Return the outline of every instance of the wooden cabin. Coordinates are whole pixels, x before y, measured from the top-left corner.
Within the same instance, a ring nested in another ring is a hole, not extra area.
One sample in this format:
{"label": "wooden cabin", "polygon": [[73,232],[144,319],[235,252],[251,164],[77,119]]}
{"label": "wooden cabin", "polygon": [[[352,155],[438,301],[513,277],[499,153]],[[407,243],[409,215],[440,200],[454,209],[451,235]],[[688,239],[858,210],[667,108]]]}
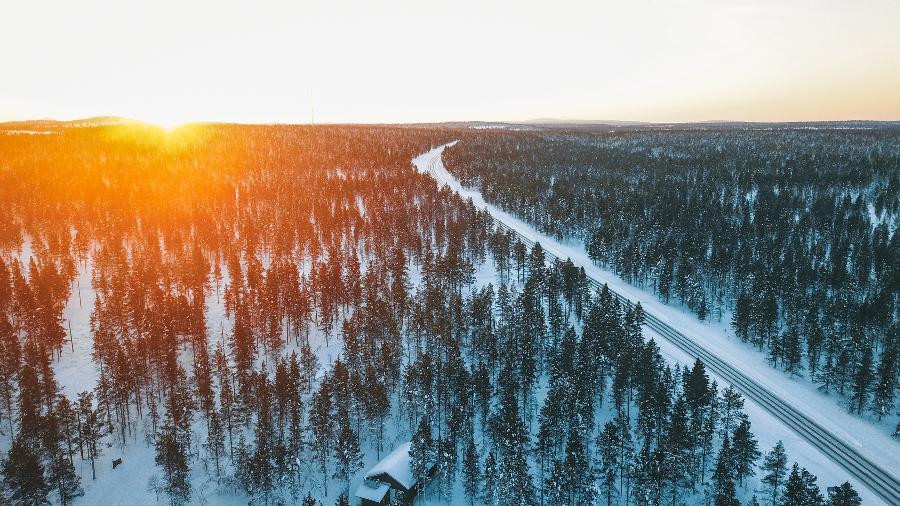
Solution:
{"label": "wooden cabin", "polygon": [[[359,498],[362,506],[390,505],[392,501],[409,505],[419,492],[428,483],[419,484],[410,469],[410,453],[411,443],[407,442],[398,446],[365,474],[363,483],[355,490],[355,496]],[[427,474],[429,480],[434,475],[435,467],[431,466]]]}

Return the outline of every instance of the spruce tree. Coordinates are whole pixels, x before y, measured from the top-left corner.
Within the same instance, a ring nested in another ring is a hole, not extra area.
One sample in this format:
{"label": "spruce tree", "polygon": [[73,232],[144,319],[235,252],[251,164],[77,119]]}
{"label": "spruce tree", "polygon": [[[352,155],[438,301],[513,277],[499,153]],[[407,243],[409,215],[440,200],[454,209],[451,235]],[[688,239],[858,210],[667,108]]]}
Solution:
{"label": "spruce tree", "polygon": [[782,487],[787,468],[787,456],[782,442],[779,440],[771,451],[765,457],[761,468],[765,473],[761,480],[766,486],[771,496],[771,503],[777,505],[780,491]]}
{"label": "spruce tree", "polygon": [[780,506],[805,506],[806,492],[800,473],[798,464],[795,462],[793,465],[784,488],[784,492]]}
{"label": "spruce tree", "polygon": [[565,464],[560,459],[554,459],[551,468],[550,476],[544,486],[544,495],[546,499],[546,503],[552,506],[563,506],[571,503],[571,490],[572,480],[565,467]]}
{"label": "spruce tree", "polygon": [[686,403],[683,395],[679,395],[673,406],[665,436],[666,454],[666,478],[671,484],[672,503],[676,503],[683,486],[688,479],[690,474],[692,445],[692,435],[689,430]]}

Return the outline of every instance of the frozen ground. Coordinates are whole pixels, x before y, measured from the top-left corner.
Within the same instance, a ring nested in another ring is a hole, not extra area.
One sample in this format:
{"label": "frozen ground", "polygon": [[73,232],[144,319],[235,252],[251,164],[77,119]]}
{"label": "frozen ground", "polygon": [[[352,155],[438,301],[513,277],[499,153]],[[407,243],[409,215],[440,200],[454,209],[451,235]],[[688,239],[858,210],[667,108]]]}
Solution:
{"label": "frozen ground", "polygon": [[[442,150],[454,142],[420,155],[413,161],[418,170],[429,173],[440,183],[446,185],[481,208],[488,210],[494,217],[528,238],[540,242],[543,248],[561,258],[569,258],[578,265],[583,266],[588,274],[630,300],[640,302],[645,310],[691,338],[821,424],[827,429],[851,444],[861,453],[889,470],[900,470],[900,445],[889,436],[896,422],[893,417],[880,423],[849,414],[833,397],[819,392],[813,384],[804,378],[791,378],[786,374],[769,366],[763,354],[736,338],[725,322],[727,317],[721,322],[701,322],[684,310],[664,304],[648,291],[632,286],[611,272],[598,267],[589,258],[582,244],[576,241],[561,242],[537,231],[534,227],[497,207],[486,202],[478,190],[463,187],[444,165],[441,158]],[[761,450],[768,451],[778,439],[783,440],[790,459],[795,460],[818,476],[821,488],[841,483],[850,478],[847,472],[757,405],[748,400],[745,405],[760,443]],[[663,338],[647,330],[657,341],[665,357],[670,360],[690,364],[694,359],[681,351]],[[866,504],[884,504],[880,498],[854,479],[850,479]],[[728,384],[720,378],[711,375],[722,385]]]}

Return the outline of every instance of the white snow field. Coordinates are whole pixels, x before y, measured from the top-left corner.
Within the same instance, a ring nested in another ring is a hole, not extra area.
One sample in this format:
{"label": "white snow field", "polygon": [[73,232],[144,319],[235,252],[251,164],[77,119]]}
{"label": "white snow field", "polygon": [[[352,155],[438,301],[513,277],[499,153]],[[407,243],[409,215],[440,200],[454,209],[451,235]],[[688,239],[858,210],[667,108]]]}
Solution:
{"label": "white snow field", "polygon": [[[486,202],[478,190],[464,187],[444,166],[441,156],[444,149],[459,142],[454,141],[418,156],[412,161],[419,171],[429,173],[440,184],[446,185],[465,199],[471,199],[475,206],[486,210],[497,220],[529,240],[539,242],[546,251],[560,258],[570,258],[576,265],[583,266],[589,277],[609,285],[610,289],[633,302],[640,302],[644,310],[690,338],[794,408],[816,421],[824,428],[853,447],[857,452],[895,476],[900,471],[900,445],[887,434],[893,427],[893,418],[879,423],[851,415],[831,397],[818,391],[812,383],[803,378],[794,378],[768,365],[763,354],[737,339],[724,322],[701,322],[693,315],[659,301],[654,294],[629,284],[613,273],[596,266],[588,256],[583,245],[577,241],[559,241],[538,231],[531,225],[492,204]],[[770,450],[778,440],[783,440],[790,461],[796,461],[816,475],[822,490],[849,480],[858,491],[865,504],[887,504],[877,493],[867,487],[834,461],[830,455],[818,449],[758,404],[747,398],[744,408],[750,417],[762,452]],[[691,364],[695,359],[657,333],[645,328],[647,334],[655,339],[666,359],[683,364]],[[722,387],[730,383],[709,370],[711,376]]]}

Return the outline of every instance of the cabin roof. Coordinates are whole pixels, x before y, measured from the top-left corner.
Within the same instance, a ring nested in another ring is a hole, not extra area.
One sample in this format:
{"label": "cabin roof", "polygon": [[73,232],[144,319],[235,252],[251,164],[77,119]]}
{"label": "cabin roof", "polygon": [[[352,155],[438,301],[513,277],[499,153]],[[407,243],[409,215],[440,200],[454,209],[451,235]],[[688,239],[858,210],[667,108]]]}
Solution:
{"label": "cabin roof", "polygon": [[379,482],[375,482],[368,480],[364,480],[362,484],[359,486],[355,492],[355,496],[364,499],[378,503],[382,502],[385,496],[388,492],[390,488],[390,484]]}
{"label": "cabin roof", "polygon": [[410,469],[410,453],[411,443],[409,442],[400,445],[373,467],[365,476],[364,478],[383,482],[394,482],[402,487],[404,491],[412,489],[415,485],[416,481]]}

